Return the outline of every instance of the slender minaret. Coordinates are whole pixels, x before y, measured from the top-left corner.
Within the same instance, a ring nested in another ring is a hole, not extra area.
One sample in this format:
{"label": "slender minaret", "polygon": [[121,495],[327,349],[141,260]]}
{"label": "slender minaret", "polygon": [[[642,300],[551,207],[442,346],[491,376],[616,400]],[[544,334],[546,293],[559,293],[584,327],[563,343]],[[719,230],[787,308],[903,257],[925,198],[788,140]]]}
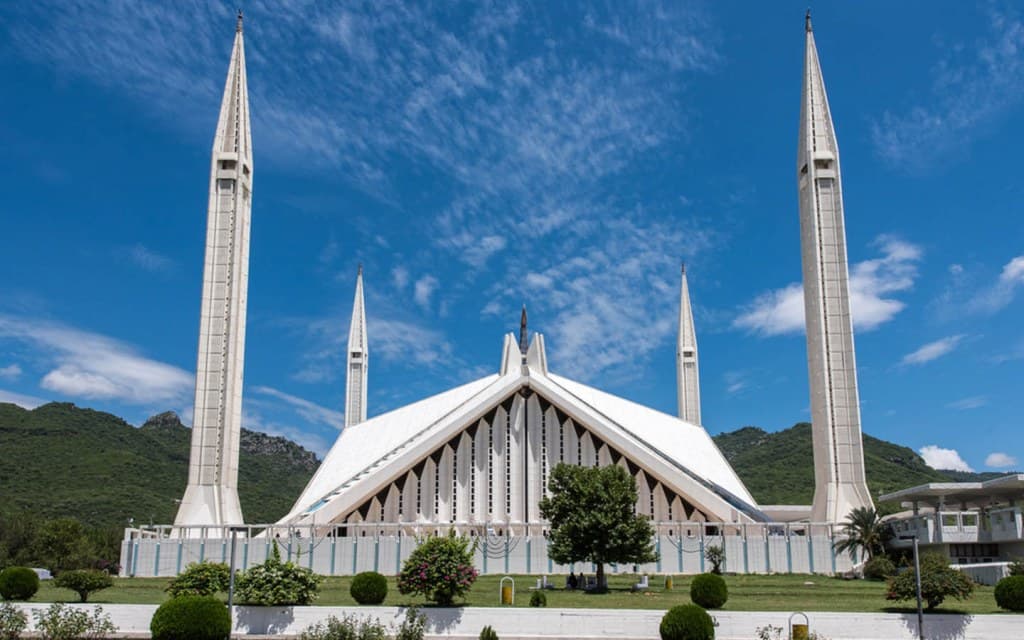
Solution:
{"label": "slender minaret", "polygon": [[797,165],[804,295],[811,401],[813,450],[816,484],[811,518],[817,522],[842,522],[855,507],[873,506],[865,477],[848,278],[848,269],[838,147],[829,108],[808,10],[806,18],[806,50]]}
{"label": "slender minaret", "polygon": [[366,421],[368,358],[365,306],[363,290],[362,265],[358,270],[348,343],[345,419],[345,425],[349,426]]}
{"label": "slender minaret", "polygon": [[695,328],[689,294],[687,278],[684,264],[681,269],[679,320],[677,346],[677,387],[679,419],[701,426],[698,355]]}
{"label": "slender minaret", "polygon": [[246,317],[251,198],[253,165],[241,12],[239,13],[230,64],[212,151],[209,201],[194,410],[188,484],[175,521],[175,525],[230,525],[243,523],[237,488]]}

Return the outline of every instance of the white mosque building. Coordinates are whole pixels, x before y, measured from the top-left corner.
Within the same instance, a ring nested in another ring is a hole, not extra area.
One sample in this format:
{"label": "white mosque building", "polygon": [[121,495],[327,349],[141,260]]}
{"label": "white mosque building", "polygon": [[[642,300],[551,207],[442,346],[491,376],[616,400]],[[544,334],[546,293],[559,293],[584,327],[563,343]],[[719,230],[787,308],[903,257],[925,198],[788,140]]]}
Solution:
{"label": "white mosque building", "polygon": [[[361,267],[357,279],[347,353],[345,428],[288,514],[275,524],[247,525],[243,564],[267,551],[267,540],[285,536],[288,552],[324,574],[348,573],[368,568],[393,567],[412,549],[408,537],[448,531],[501,540],[496,556],[485,543],[477,549],[480,570],[503,556],[502,571],[563,571],[546,558],[546,526],[537,506],[557,463],[592,466],[619,465],[635,478],[638,490],[637,511],[655,522],[662,559],[648,571],[694,572],[703,569],[703,546],[713,539],[726,546],[732,571],[836,571],[851,563],[831,550],[835,526],[855,507],[872,505],[865,481],[851,316],[838,148],[808,15],[797,168],[816,487],[813,506],[760,507],[702,426],[696,336],[685,267],[681,275],[677,360],[678,416],[666,414],[550,372],[542,333],[529,334],[524,307],[519,333],[504,336],[495,373],[367,420],[368,365],[373,332],[366,320]],[[225,556],[228,527],[243,525],[237,490],[249,227],[253,174],[242,23],[239,17],[212,157],[207,243],[189,483],[174,526],[127,536],[124,567],[133,575],[177,574],[188,560]],[[178,545],[175,553],[160,554],[161,545]],[[365,541],[374,538],[372,565]],[[805,524],[778,524],[799,519]]]}

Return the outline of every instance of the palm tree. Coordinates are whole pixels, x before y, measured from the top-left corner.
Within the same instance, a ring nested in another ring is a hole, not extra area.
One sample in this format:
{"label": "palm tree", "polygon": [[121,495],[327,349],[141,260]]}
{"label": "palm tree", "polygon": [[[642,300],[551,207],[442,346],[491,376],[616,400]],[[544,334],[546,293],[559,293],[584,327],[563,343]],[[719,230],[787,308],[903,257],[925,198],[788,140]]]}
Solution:
{"label": "palm tree", "polygon": [[884,553],[884,545],[891,536],[890,528],[881,522],[881,518],[874,508],[858,507],[851,511],[843,525],[843,534],[845,538],[834,543],[835,552],[855,552],[862,549],[869,561],[876,554]]}

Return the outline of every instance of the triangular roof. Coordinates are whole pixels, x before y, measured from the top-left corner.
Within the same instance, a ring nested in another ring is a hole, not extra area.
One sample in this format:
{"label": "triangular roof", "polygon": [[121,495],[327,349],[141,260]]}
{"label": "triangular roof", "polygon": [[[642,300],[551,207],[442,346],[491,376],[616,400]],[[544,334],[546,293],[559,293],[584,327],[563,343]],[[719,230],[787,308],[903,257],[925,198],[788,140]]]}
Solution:
{"label": "triangular roof", "polygon": [[[720,521],[739,522],[765,519],[754,500],[703,428],[538,368],[531,363],[519,366],[503,365],[504,373],[485,377],[345,429],[294,506],[280,524],[328,524],[358,506],[477,421],[522,388],[530,388],[574,420]],[[543,344],[538,333],[535,344]],[[515,339],[508,336],[506,346]]]}

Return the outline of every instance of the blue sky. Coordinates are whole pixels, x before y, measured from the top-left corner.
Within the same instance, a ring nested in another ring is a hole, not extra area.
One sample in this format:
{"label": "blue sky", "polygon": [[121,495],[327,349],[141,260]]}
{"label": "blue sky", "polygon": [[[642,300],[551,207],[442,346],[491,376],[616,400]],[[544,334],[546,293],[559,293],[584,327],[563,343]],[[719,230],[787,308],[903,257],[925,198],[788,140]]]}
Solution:
{"label": "blue sky", "polygon": [[[610,3],[549,8],[549,3],[292,3],[244,2],[255,166],[244,412],[247,427],[291,437],[323,454],[342,424],[344,354],[356,267],[364,264],[371,354],[369,412],[372,416],[497,369],[502,333],[516,329],[520,304],[529,307],[531,328],[545,333],[551,369],[670,413],[675,411],[674,347],[680,261],[686,261],[698,328],[704,420],[712,434],[754,424],[773,431],[810,418],[802,318],[795,160],[804,46],[802,2]],[[52,399],[107,410],[136,423],[169,408],[190,417],[202,270],[210,148],[234,30],[233,4],[75,2],[0,5],[0,217],[0,398],[29,406]],[[1024,362],[1024,221],[1017,141],[1024,139],[1024,17],[1009,4],[949,2],[823,3],[815,8],[814,27],[841,149],[864,431],[921,450],[935,466],[991,469],[1021,466]]]}

